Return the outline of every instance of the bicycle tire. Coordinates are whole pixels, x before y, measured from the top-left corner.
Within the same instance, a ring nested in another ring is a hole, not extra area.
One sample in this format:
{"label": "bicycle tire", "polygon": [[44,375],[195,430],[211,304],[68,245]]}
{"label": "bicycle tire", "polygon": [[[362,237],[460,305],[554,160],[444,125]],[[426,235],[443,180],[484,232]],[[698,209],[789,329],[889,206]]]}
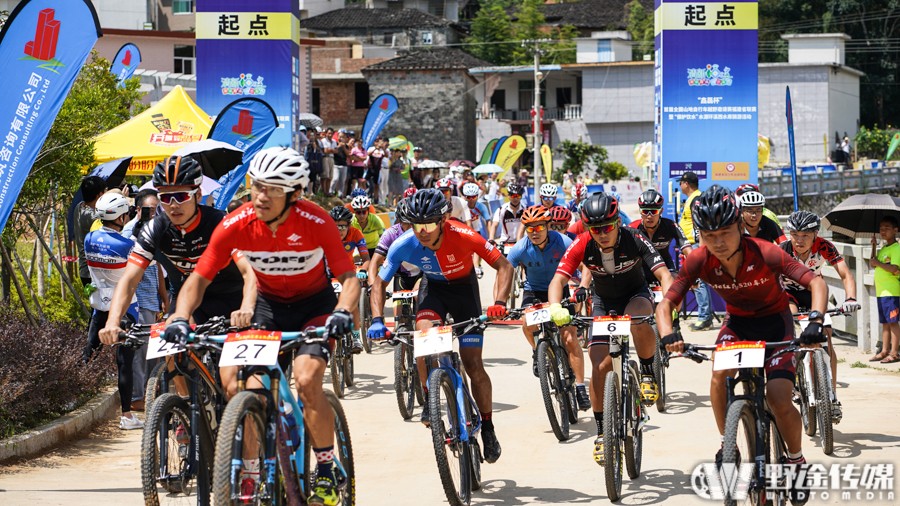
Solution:
{"label": "bicycle tire", "polygon": [[574,371],[573,371],[569,362],[567,350],[563,347],[557,347],[557,361],[560,371],[560,376],[563,380],[562,383],[565,390],[566,410],[570,426],[578,423],[578,408],[576,398]]}
{"label": "bicycle tire", "polygon": [[163,385],[163,379],[166,369],[166,365],[165,360],[161,360],[150,372],[145,388],[145,394],[144,398],[145,402],[145,412],[148,413],[151,411],[153,402],[157,398],[163,393],[162,389]]}
{"label": "bicycle tire", "polygon": [[657,412],[664,413],[666,409],[666,368],[663,362],[662,353],[664,352],[660,348],[661,340],[655,322],[653,328],[656,339],[656,345],[654,353],[653,372],[656,379],[659,391],[659,396],[656,402]]}
{"label": "bicycle tire", "polygon": [[619,400],[620,392],[618,375],[613,370],[607,373],[604,391],[604,416],[603,420],[604,434],[604,470],[607,494],[610,501],[614,502],[619,500],[621,496],[622,476],[622,439],[620,435],[623,420],[621,420],[622,412]]}
{"label": "bicycle tire", "polygon": [[[624,456],[626,471],[630,479],[635,479],[640,476],[642,460],[642,430],[637,429],[641,415],[640,411],[645,408],[641,405],[640,390],[636,379],[633,375],[629,380],[627,391],[630,400],[628,410],[629,418],[626,422],[625,427],[631,430],[625,430],[624,437]],[[637,366],[632,360],[632,367],[637,371]]]}
{"label": "bicycle tire", "polygon": [[[481,468],[482,458],[480,446],[476,436],[470,435],[469,441],[466,445],[468,455],[470,472],[470,490],[476,491],[481,488]],[[470,426],[474,427],[474,423],[475,417],[472,408],[471,402],[466,404],[465,413]]]}
{"label": "bicycle tire", "polygon": [[[343,506],[354,506],[356,497],[355,468],[353,458],[353,451],[348,422],[341,403],[333,392],[324,391],[325,397],[334,416],[334,444],[335,460],[339,461],[346,474],[346,478],[335,473],[338,483],[337,491],[339,496],[338,505]],[[312,464],[315,460],[311,444],[311,438],[307,429],[306,436],[304,466],[304,474],[306,482],[306,490],[311,491],[316,479],[316,473]]]}
{"label": "bicycle tire", "polygon": [[[773,417],[772,413],[767,413],[769,432],[768,436],[769,440],[766,464],[785,464],[787,457],[786,446]],[[765,502],[766,506],[786,506],[789,501],[786,491],[788,490],[784,483],[780,483],[776,490],[771,490],[774,494],[774,499],[770,500],[764,494],[761,500]]]}
{"label": "bicycle tire", "polygon": [[355,381],[355,362],[353,353],[345,354],[344,361],[343,373],[344,381],[346,387],[350,387],[354,385]]}
{"label": "bicycle tire", "polygon": [[[740,399],[732,402],[728,407],[726,417],[724,438],[722,448],[722,464],[733,464],[739,467],[744,457],[750,462],[754,462],[753,455],[747,455],[741,456],[738,446],[739,442],[744,442],[747,450],[755,452],[757,435],[756,431],[757,423],[756,416],[751,400]],[[758,490],[754,490],[751,482],[751,488],[748,492],[749,503],[754,505],[765,504],[765,492]],[[724,500],[725,506],[734,506],[738,503],[729,495]],[[758,499],[761,494],[762,500],[761,504]]]}
{"label": "bicycle tire", "polygon": [[[446,370],[438,368],[433,370],[429,377],[429,387],[428,396],[431,433],[436,462],[446,498],[452,506],[461,506],[470,504],[471,495],[469,453],[460,440],[460,428],[465,425],[465,420],[458,420],[458,409],[455,389]],[[451,455],[457,459],[456,465],[450,462]],[[456,467],[456,477],[454,478],[454,467]],[[446,419],[441,413],[446,413]]]}
{"label": "bicycle tire", "polygon": [[824,351],[818,351],[813,353],[813,369],[815,377],[816,416],[818,423],[818,428],[820,441],[822,445],[823,451],[826,455],[831,455],[833,451],[833,416],[831,398],[831,386],[828,380],[827,370],[828,366],[824,359]]}
{"label": "bicycle tire", "polygon": [[558,360],[548,341],[544,340],[539,343],[537,350],[537,357],[541,394],[552,432],[559,441],[567,441],[570,437],[569,420],[565,398],[566,394],[559,373]]}
{"label": "bicycle tire", "polygon": [[[408,420],[413,417],[416,398],[416,387],[414,377],[417,377],[418,373],[415,369],[410,369],[408,357],[411,351],[409,345],[401,343],[394,348],[394,386],[398,408],[403,419]],[[402,327],[397,330],[398,333],[407,331],[409,329]]]}
{"label": "bicycle tire", "polygon": [[[161,394],[146,418],[141,445],[141,473],[143,494],[146,506],[156,506],[182,502],[186,497],[199,492],[197,488],[199,477],[184,475],[188,449],[187,445],[183,448],[175,442],[175,431],[178,424],[182,425],[187,433],[191,434],[191,416],[189,403],[177,395],[170,393]],[[212,458],[212,448],[207,446],[209,441],[201,436],[200,462],[199,469],[209,465]],[[164,469],[160,461],[160,457],[163,453],[177,456],[177,462],[168,462]],[[170,472],[168,464],[174,464],[175,473]],[[209,479],[209,468],[203,474]],[[197,502],[204,503],[203,498],[197,497]],[[186,455],[181,457],[182,449]]]}
{"label": "bicycle tire", "polygon": [[810,404],[810,398],[816,398],[815,391],[815,384],[811,383],[805,372],[806,368],[804,362],[809,351],[798,352],[801,359],[797,361],[796,373],[797,379],[797,387],[799,398],[799,404],[801,419],[805,433],[809,436],[815,436],[817,429],[817,422],[816,407]]}
{"label": "bicycle tire", "polygon": [[[265,410],[260,399],[254,392],[243,391],[237,393],[228,403],[223,414],[216,443],[213,479],[213,497],[215,506],[232,506],[241,503],[241,465],[233,463],[241,462],[244,457],[243,448],[244,437],[250,433],[244,427],[245,420],[255,425],[260,464],[260,472],[258,484],[268,482],[262,453],[265,447]],[[280,480],[277,475],[274,480],[277,488]],[[280,497],[280,491],[273,491],[275,497]]]}
{"label": "bicycle tire", "polygon": [[368,354],[372,354],[372,347],[371,342],[368,338],[367,333],[368,328],[371,326],[372,318],[370,300],[370,295],[365,283],[364,282],[361,288],[362,293],[359,299],[359,313],[361,321],[360,331],[360,335],[364,351]]}
{"label": "bicycle tire", "polygon": [[339,399],[344,397],[345,382],[344,377],[344,351],[341,338],[334,341],[334,350],[331,359],[331,381],[333,390]]}

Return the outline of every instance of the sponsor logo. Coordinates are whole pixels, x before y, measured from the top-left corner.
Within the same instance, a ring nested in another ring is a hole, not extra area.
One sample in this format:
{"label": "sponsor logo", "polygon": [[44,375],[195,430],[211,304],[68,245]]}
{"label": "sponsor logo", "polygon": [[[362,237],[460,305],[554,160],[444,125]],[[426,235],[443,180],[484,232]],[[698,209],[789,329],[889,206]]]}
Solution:
{"label": "sponsor logo", "polygon": [[317,224],[323,225],[326,223],[325,220],[317,216],[299,208],[295,208],[296,212],[302,217],[314,222]]}
{"label": "sponsor logo", "polygon": [[261,274],[278,275],[295,275],[308,273],[322,262],[324,257],[324,251],[321,247],[312,250],[300,252],[296,251],[271,252],[249,251],[244,250],[243,253],[255,270]]}
{"label": "sponsor logo", "polygon": [[255,214],[255,212],[251,207],[242,209],[238,214],[229,217],[222,222],[222,228],[226,229],[250,215],[251,213]]}
{"label": "sponsor logo", "polygon": [[224,77],[220,78],[220,87],[222,95],[230,96],[231,95],[240,95],[261,96],[266,94],[266,86],[263,76],[257,76],[255,80],[252,73],[242,73],[237,77]]}
{"label": "sponsor logo", "polygon": [[26,42],[24,49],[25,56],[23,60],[31,59],[46,62],[37,66],[56,73],[59,73],[56,68],[65,66],[60,61],[55,58],[59,36],[61,28],[61,22],[54,19],[55,15],[55,9],[49,8],[39,11],[34,40]]}
{"label": "sponsor logo", "polygon": [[289,242],[294,243],[298,242],[301,238],[302,237],[295,233],[294,233],[287,238]]}
{"label": "sponsor logo", "polygon": [[687,68],[688,86],[732,86],[733,82],[733,77],[730,73],[731,69],[727,66],[722,69],[720,69],[718,64],[707,64],[705,68]]}
{"label": "sponsor logo", "polygon": [[751,264],[747,267],[746,272],[750,272],[754,270],[755,266],[754,264]]}

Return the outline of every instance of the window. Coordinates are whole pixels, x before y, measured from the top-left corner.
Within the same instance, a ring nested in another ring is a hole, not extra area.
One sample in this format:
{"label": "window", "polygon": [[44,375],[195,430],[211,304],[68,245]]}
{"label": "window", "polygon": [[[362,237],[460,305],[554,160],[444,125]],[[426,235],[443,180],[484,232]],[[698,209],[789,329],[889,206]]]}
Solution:
{"label": "window", "polygon": [[597,43],[598,58],[598,62],[613,62],[615,59],[610,40],[598,40]]}
{"label": "window", "polygon": [[423,32],[421,35],[421,40],[423,45],[431,45],[433,42],[433,37],[432,32]]}
{"label": "window", "polygon": [[[518,109],[527,111],[532,109],[534,104],[534,80],[521,80],[519,83],[519,100]],[[546,81],[541,81],[541,89],[540,102],[542,106],[546,106]]]}
{"label": "window", "polygon": [[194,0],[172,0],[172,10],[173,14],[189,14],[193,12],[194,8],[193,3],[194,5]]}
{"label": "window", "polygon": [[572,88],[567,87],[565,88],[556,88],[556,107],[562,107],[573,103]]}
{"label": "window", "polygon": [[355,109],[367,109],[369,106],[369,86],[367,82],[358,82],[354,83]]}
{"label": "window", "polygon": [[390,44],[393,46],[393,39],[394,35],[390,33],[384,33],[383,38],[383,42],[385,45]]}
{"label": "window", "polygon": [[196,57],[195,59],[195,47],[191,45],[176,45],[174,48],[174,73],[194,74]]}
{"label": "window", "polygon": [[320,88],[312,88],[312,113],[318,116],[321,116],[320,109]]}
{"label": "window", "polygon": [[494,91],[491,97],[491,107],[497,111],[501,111],[506,109],[506,101],[505,90],[499,89]]}

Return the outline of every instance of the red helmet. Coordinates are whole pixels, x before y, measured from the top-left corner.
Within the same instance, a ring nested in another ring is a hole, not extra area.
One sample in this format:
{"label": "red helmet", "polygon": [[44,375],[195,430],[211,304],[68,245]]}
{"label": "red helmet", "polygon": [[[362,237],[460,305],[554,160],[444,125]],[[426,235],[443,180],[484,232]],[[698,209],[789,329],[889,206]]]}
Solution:
{"label": "red helmet", "polygon": [[577,198],[585,199],[588,195],[588,190],[586,186],[582,183],[576,183],[573,190],[573,195]]}
{"label": "red helmet", "polygon": [[737,197],[741,196],[745,193],[750,191],[759,192],[759,188],[758,185],[751,183],[745,183],[738,186],[734,192]]}
{"label": "red helmet", "polygon": [[449,178],[443,178],[439,180],[438,180],[436,184],[436,187],[440,190],[448,189],[452,189],[453,184]]}
{"label": "red helmet", "polygon": [[572,215],[571,211],[567,208],[563,206],[554,206],[551,210],[551,220],[555,222],[565,222],[567,223],[571,221]]}
{"label": "red helmet", "polygon": [[417,188],[413,186],[413,187],[408,188],[404,191],[403,196],[404,199],[413,195],[417,192]]}

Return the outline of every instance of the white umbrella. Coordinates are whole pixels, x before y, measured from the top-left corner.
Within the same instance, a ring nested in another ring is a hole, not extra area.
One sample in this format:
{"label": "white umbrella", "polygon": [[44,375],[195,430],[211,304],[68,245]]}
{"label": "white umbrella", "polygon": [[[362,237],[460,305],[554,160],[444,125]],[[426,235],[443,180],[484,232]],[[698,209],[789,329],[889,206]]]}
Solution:
{"label": "white umbrella", "polygon": [[314,128],[323,126],[324,122],[320,117],[314,114],[305,112],[299,114],[297,118],[299,123],[309,129],[314,129]]}
{"label": "white umbrella", "polygon": [[[203,176],[203,180],[201,184],[201,191],[204,196],[211,195],[214,190],[221,188],[221,184],[220,184],[215,180],[207,176]],[[140,190],[148,189],[152,189],[157,190],[153,184],[152,179],[142,186],[141,185]]]}
{"label": "white umbrella", "polygon": [[202,166],[204,175],[217,179],[221,177],[242,163],[244,151],[228,143],[211,139],[205,139],[187,145],[174,152],[172,156],[189,156],[196,159]]}
{"label": "white umbrella", "polygon": [[435,160],[424,160],[418,164],[418,168],[423,169],[433,169],[437,168],[438,169],[447,167],[446,163]]}
{"label": "white umbrella", "polygon": [[500,173],[504,171],[504,168],[496,164],[483,164],[476,166],[473,170],[473,174],[485,174]]}

